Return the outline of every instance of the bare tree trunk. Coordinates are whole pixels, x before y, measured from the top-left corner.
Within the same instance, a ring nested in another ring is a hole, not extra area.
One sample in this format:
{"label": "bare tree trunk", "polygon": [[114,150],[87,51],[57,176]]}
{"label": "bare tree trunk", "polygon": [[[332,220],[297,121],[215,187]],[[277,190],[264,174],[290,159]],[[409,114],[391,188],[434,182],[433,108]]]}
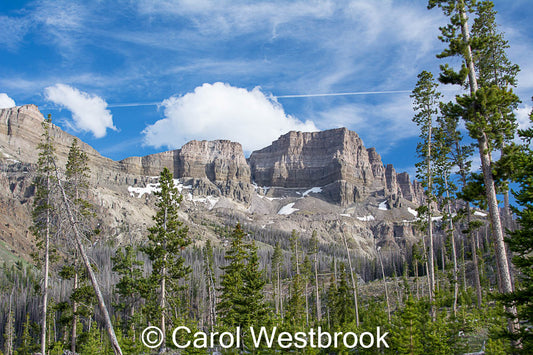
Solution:
{"label": "bare tree trunk", "polygon": [[451,204],[447,178],[446,174],[444,174],[445,187],[446,191],[447,199],[448,219],[450,234],[452,250],[453,264],[453,271],[454,293],[454,299],[453,308],[454,316],[456,316],[457,310],[458,292],[459,288],[458,277],[457,256],[453,224]]}
{"label": "bare tree trunk", "polygon": [[306,325],[308,328],[309,324],[309,308],[308,291],[308,285],[307,276],[306,274],[305,291],[305,300],[306,318]]}
{"label": "bare tree trunk", "polygon": [[318,250],[317,250],[314,256],[315,282],[316,303],[317,319],[319,323],[320,323],[322,319],[321,308],[321,304],[319,288],[318,277]]}
{"label": "bare tree trunk", "polygon": [[[490,156],[489,143],[485,131],[478,137],[478,146],[480,155],[486,195],[491,220],[496,258],[498,266],[498,274],[500,278],[500,293],[509,293],[513,291],[511,276],[508,262],[502,226],[499,211],[494,180],[492,174],[492,164]],[[466,45],[466,56],[465,60],[469,70],[468,74],[470,90],[472,94],[476,93],[478,89],[477,81],[470,43],[470,38],[466,12],[463,1],[461,1],[460,13],[461,17],[461,29]],[[506,307],[506,311],[514,316],[514,319],[509,319],[508,325],[508,329],[511,333],[515,333],[519,328],[516,307]]]}
{"label": "bare tree trunk", "polygon": [[[163,341],[161,346],[162,350],[166,348],[166,322],[165,318],[166,306],[166,286],[167,270],[166,266],[167,258],[166,252],[163,258],[163,267],[161,273],[161,296],[160,300],[161,316],[160,329],[161,329]],[[166,234],[167,228],[167,208],[165,207],[164,221],[163,228]]]}
{"label": "bare tree trunk", "polygon": [[[77,307],[78,305],[76,301],[73,301],[72,308],[73,316],[71,334],[71,349],[70,351],[74,353],[76,352],[77,332],[77,325],[78,317],[76,313],[77,311]],[[76,260],[74,263],[75,267],[74,274],[74,280],[73,291],[75,291],[78,287],[78,273],[76,269]]]}
{"label": "bare tree trunk", "polygon": [[80,234],[77,223],[75,219],[65,192],[60,180],[58,175],[58,185],[60,189],[67,213],[69,222],[74,230],[75,239],[78,249],[88,273],[91,282],[97,298],[100,310],[103,314],[107,330],[113,350],[114,350],[115,355],[122,355],[122,352],[117,340],[109,314],[102,294],[95,275],[89,260],[85,252],[85,249],[82,242],[82,237]]}
{"label": "bare tree trunk", "polygon": [[[382,260],[382,256],[380,251],[378,250],[379,259],[381,267],[383,280],[385,291],[387,306],[388,318],[388,322],[391,323],[391,312],[389,298],[388,290],[386,281],[385,277],[384,268]],[[417,294],[418,292],[418,287],[417,289]]]}
{"label": "bare tree trunk", "polygon": [[[473,231],[469,230],[469,234],[472,252],[472,259],[474,267],[474,281],[476,289],[477,305],[478,308],[481,308],[482,302],[482,291],[480,279],[480,274],[478,262],[476,236],[478,235]],[[467,204],[467,220],[470,225],[471,213],[470,206]]]}
{"label": "bare tree trunk", "polygon": [[359,327],[359,320],[358,301],[357,288],[356,281],[354,276],[354,272],[352,267],[352,263],[349,250],[347,243],[345,234],[343,232],[343,238],[348,258],[349,265],[352,284],[354,297],[355,313],[356,322],[356,326]]}
{"label": "bare tree trunk", "polygon": [[418,261],[415,261],[415,278],[416,296],[417,300],[419,300],[419,285],[418,268]]}
{"label": "bare tree trunk", "polygon": [[434,321],[435,317],[434,294],[435,290],[434,247],[433,233],[432,214],[431,198],[433,193],[432,190],[432,181],[431,158],[432,130],[432,122],[430,122],[429,125],[427,141],[428,150],[427,155],[427,180],[428,185],[427,206],[428,212],[427,223],[427,229],[429,241],[428,263],[429,267],[430,289],[431,315]]}
{"label": "bare tree trunk", "polygon": [[[47,323],[47,315],[48,293],[49,267],[49,251],[50,229],[50,212],[49,208],[50,202],[49,192],[47,195],[46,228],[45,235],[45,250],[43,291],[42,310],[41,339],[41,354],[46,355],[46,345]],[[49,172],[47,172],[47,189],[50,189],[50,181]]]}

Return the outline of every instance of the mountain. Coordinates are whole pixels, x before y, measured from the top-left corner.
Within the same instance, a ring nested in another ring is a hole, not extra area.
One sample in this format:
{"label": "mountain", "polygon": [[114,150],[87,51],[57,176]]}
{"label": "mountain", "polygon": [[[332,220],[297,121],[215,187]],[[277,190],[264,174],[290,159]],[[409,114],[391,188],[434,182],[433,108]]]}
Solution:
{"label": "mountain", "polygon": [[[218,240],[217,227],[234,223],[239,221],[269,243],[265,235],[284,235],[295,229],[305,236],[316,229],[324,243],[338,244],[346,235],[356,253],[375,257],[376,246],[383,246],[401,251],[416,239],[412,223],[415,218],[413,209],[423,202],[423,190],[419,183],[411,181],[407,173],[397,173],[392,165],[383,166],[380,155],[372,148],[365,148],[361,139],[356,133],[345,128],[340,128],[318,132],[290,132],[280,137],[269,146],[253,152],[247,160],[239,143],[224,140],[188,142],[179,149],[140,157],[130,157],[118,162],[104,157],[87,144],[80,142],[81,148],[88,154],[93,186],[91,200],[98,209],[105,238],[121,243],[144,240],[147,226],[151,226],[155,200],[152,192],[157,186],[157,178],[163,167],[168,167],[173,173],[180,191],[185,197],[180,214],[197,240],[211,239]],[[1,226],[0,241],[9,252],[26,257],[32,249],[33,239],[27,228],[31,224],[32,174],[38,155],[37,145],[41,137],[43,117],[35,104],[0,110],[0,220]],[[55,143],[60,166],[64,166],[68,150],[74,137],[54,125],[51,132]]]}

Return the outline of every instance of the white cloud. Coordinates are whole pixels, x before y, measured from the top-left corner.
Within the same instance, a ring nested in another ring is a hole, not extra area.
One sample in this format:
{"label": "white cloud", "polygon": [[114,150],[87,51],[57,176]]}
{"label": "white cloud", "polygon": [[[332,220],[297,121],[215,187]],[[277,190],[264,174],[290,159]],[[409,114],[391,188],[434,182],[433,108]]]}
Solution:
{"label": "white cloud", "polygon": [[291,130],[316,131],[316,127],[312,121],[302,122],[290,115],[286,115],[281,105],[273,97],[268,97],[257,87],[250,91],[242,88],[233,87],[228,84],[219,82],[212,84],[206,83],[183,96],[170,98],[163,101],[164,113],[164,118],[147,127],[143,132],[146,144],[156,147],[178,148],[191,139],[203,140],[227,139],[241,143],[245,152],[265,147],[281,135]]}
{"label": "white cloud", "polygon": [[57,85],[45,88],[45,93],[46,99],[70,110],[72,114],[73,124],[73,128],[79,130],[92,132],[95,138],[101,138],[105,136],[107,128],[117,130],[113,123],[113,119],[109,110],[107,110],[107,104],[103,99],[98,96],[89,94],[64,84],[55,84]]}
{"label": "white cloud", "polygon": [[5,93],[0,93],[0,109],[5,108],[9,108],[14,107],[16,106],[15,101],[11,98]]}

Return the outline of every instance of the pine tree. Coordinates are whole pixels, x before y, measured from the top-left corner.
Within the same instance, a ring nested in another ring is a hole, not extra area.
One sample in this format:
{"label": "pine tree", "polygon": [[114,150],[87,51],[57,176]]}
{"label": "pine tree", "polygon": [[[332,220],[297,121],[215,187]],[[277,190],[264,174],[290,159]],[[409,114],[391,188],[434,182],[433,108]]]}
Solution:
{"label": "pine tree", "polygon": [[[533,206],[533,150],[531,146],[533,139],[533,128],[518,131],[524,141],[524,145],[514,149],[507,156],[513,171],[512,179],[519,184],[519,189],[513,193],[520,208],[513,209],[517,217],[517,221],[521,228],[509,233],[510,237],[507,241],[512,252],[514,252],[513,263],[521,271],[515,291],[502,297],[508,306],[516,306],[518,310],[518,315],[524,325],[517,334],[511,334],[515,347],[515,351],[525,354],[533,354],[533,334],[531,330],[533,323]],[[530,122],[533,123],[533,110],[530,115]]]}
{"label": "pine tree", "polygon": [[454,219],[452,209],[452,195],[456,192],[456,187],[451,178],[452,172],[453,161],[450,157],[454,143],[453,137],[449,135],[447,123],[442,117],[437,118],[438,125],[435,129],[434,137],[435,145],[434,155],[435,185],[436,196],[439,203],[440,210],[443,211],[443,221],[446,225],[445,230],[445,234],[448,238],[450,242],[452,251],[453,282],[454,296],[453,307],[454,317],[457,312],[457,307],[459,286],[458,275],[458,264],[457,249],[455,239],[455,234]]}
{"label": "pine tree", "polygon": [[30,333],[31,327],[30,314],[26,312],[26,319],[23,325],[23,330],[22,335],[20,341],[20,345],[16,352],[19,354],[32,354],[37,347],[33,343],[33,339]]}
{"label": "pine tree", "polygon": [[[503,230],[498,205],[491,153],[493,149],[500,148],[506,137],[512,137],[515,130],[513,110],[519,100],[509,88],[502,88],[497,85],[487,85],[483,81],[478,82],[478,72],[475,64],[483,61],[482,56],[478,60],[473,55],[481,53],[480,48],[488,47],[488,43],[481,36],[472,38],[469,30],[467,13],[476,10],[476,0],[429,0],[428,8],[439,7],[443,10],[444,14],[450,18],[450,25],[441,28],[441,40],[450,45],[437,57],[442,58],[457,56],[463,60],[463,65],[460,71],[456,72],[446,64],[442,67],[441,82],[449,84],[465,84],[467,77],[470,93],[457,98],[457,102],[463,109],[463,116],[470,136],[477,141],[481,162],[485,192],[489,210],[499,277],[499,289],[501,293],[509,293],[513,291],[510,269],[508,263]],[[514,332],[518,328],[517,320],[509,322],[509,331]],[[489,55],[498,49],[502,49],[501,44],[485,53]],[[512,306],[507,312],[516,313]]]}
{"label": "pine tree", "polygon": [[266,283],[265,278],[264,271],[260,270],[259,259],[257,252],[257,248],[253,242],[247,246],[247,263],[243,274],[244,287],[242,292],[246,303],[245,313],[247,314],[248,321],[246,325],[247,326],[259,327],[267,324],[269,320],[268,317],[269,311],[264,299],[264,287]]}
{"label": "pine tree", "polygon": [[[173,295],[174,299],[178,299],[177,294],[180,289],[180,281],[190,273],[190,267],[185,265],[185,260],[181,253],[191,242],[188,236],[188,229],[178,218],[178,211],[182,198],[175,186],[172,173],[165,167],[160,174],[159,180],[160,190],[155,192],[158,199],[156,205],[158,209],[156,214],[153,218],[155,225],[149,228],[148,243],[140,249],[148,255],[152,263],[152,273],[149,278],[149,283],[159,288],[158,292],[152,292],[152,296],[159,296],[156,308],[164,340],[166,338],[166,326],[170,310],[169,303],[169,296]],[[161,349],[166,347],[164,341]],[[173,311],[178,312],[175,308]]]}
{"label": "pine tree", "polygon": [[318,263],[319,244],[316,230],[313,230],[311,241],[311,248],[309,254],[313,256],[314,281],[315,282],[314,289],[315,287],[316,308],[317,320],[319,324],[322,320],[322,314],[320,294],[318,279],[318,267],[319,261]]}
{"label": "pine tree", "polygon": [[13,305],[13,300],[14,292],[15,288],[13,287],[12,291],[9,298],[9,308],[8,308],[6,324],[3,335],[4,339],[4,349],[5,355],[13,355],[13,351],[15,343],[15,323]]}
{"label": "pine tree", "polygon": [[[86,153],[80,149],[77,138],[74,138],[70,147],[67,160],[65,175],[66,179],[65,184],[65,191],[71,202],[71,206],[75,212],[78,228],[82,228],[85,235],[90,235],[90,223],[89,219],[91,215],[90,209],[91,205],[86,199],[89,187],[89,176],[88,157]],[[76,353],[78,314],[78,304],[75,300],[76,297],[70,297],[73,301],[73,316],[71,328],[71,351]],[[77,292],[81,284],[78,271],[77,262],[78,258],[76,253],[73,257],[74,272],[73,279],[73,294]]]}
{"label": "pine tree", "polygon": [[434,191],[433,182],[435,175],[434,166],[433,168],[435,158],[432,154],[434,150],[435,142],[433,141],[434,135],[434,119],[438,112],[438,101],[441,95],[437,90],[437,85],[431,73],[424,71],[418,75],[418,81],[414,90],[411,96],[414,100],[414,109],[416,113],[412,120],[420,127],[420,141],[417,146],[417,151],[421,161],[416,164],[417,170],[417,177],[425,188],[426,200],[426,228],[429,245],[428,256],[429,277],[430,283],[429,294],[431,303],[434,299],[435,285],[433,225],[432,223],[433,213],[432,207],[436,200]]}
{"label": "pine tree", "polygon": [[283,258],[282,250],[278,241],[274,248],[272,259],[272,272],[274,276],[274,293],[275,309],[278,316],[283,314],[282,300],[281,275],[282,258]]}
{"label": "pine tree", "polygon": [[46,349],[47,315],[48,305],[49,272],[50,255],[54,251],[50,244],[51,235],[54,233],[53,222],[54,214],[53,197],[53,171],[56,159],[54,145],[50,133],[51,119],[50,115],[42,123],[43,132],[41,140],[38,146],[39,156],[37,163],[36,175],[34,179],[35,193],[32,216],[33,220],[32,232],[38,240],[37,244],[38,248],[42,250],[43,256],[36,255],[39,262],[42,263],[43,273],[41,323],[41,353],[45,355]]}
{"label": "pine tree", "polygon": [[336,324],[341,328],[354,320],[354,309],[352,306],[352,293],[347,281],[347,277],[345,264],[341,262],[339,277],[334,298],[333,309],[333,313],[335,321],[334,324]]}
{"label": "pine tree", "polygon": [[424,354],[422,344],[423,336],[421,330],[419,305],[410,295],[406,301],[403,309],[396,313],[393,323],[394,328],[392,334],[393,338],[391,342],[398,354]]}
{"label": "pine tree", "polygon": [[225,257],[229,264],[222,268],[224,272],[221,280],[220,295],[220,301],[218,305],[218,309],[221,323],[228,329],[234,329],[239,326],[242,330],[243,338],[249,339],[250,334],[247,330],[251,327],[257,328],[269,324],[269,311],[265,302],[263,291],[266,282],[263,271],[259,269],[259,259],[256,248],[254,243],[245,243],[245,233],[242,229],[241,225],[237,224],[231,235],[231,242],[229,250],[226,253]]}
{"label": "pine tree", "polygon": [[466,216],[466,226],[462,232],[466,234],[469,238],[473,264],[474,268],[474,282],[476,289],[477,305],[480,309],[482,301],[482,295],[475,237],[475,225],[472,220],[470,204],[471,202],[467,195],[463,193],[466,189],[471,166],[471,162],[470,158],[475,148],[469,144],[462,144],[463,136],[458,128],[459,120],[461,116],[461,108],[456,104],[450,102],[445,104],[441,102],[440,109],[442,116],[440,119],[440,126],[450,145],[450,158],[452,165],[457,168],[462,187],[462,191],[456,192],[456,198],[463,201],[465,206],[460,215],[463,220]]}
{"label": "pine tree", "polygon": [[142,281],[143,269],[144,262],[137,259],[137,251],[132,245],[128,245],[123,248],[118,248],[111,260],[113,264],[112,270],[122,277],[115,286],[121,302],[119,303],[117,308],[125,311],[128,317],[124,323],[124,330],[126,333],[131,332],[135,341],[136,310],[140,308],[139,304],[143,287],[145,286]]}
{"label": "pine tree", "polygon": [[217,322],[216,319],[216,287],[214,273],[214,265],[213,248],[211,244],[210,240],[207,240],[204,248],[203,249],[204,273],[206,280],[206,287],[208,295],[208,322],[210,326],[211,331],[214,331]]}
{"label": "pine tree", "polygon": [[304,281],[301,271],[301,259],[300,250],[298,245],[299,237],[296,231],[293,229],[290,239],[291,251],[292,277],[289,289],[289,296],[285,316],[288,324],[295,329],[303,329],[305,321]]}
{"label": "pine tree", "polygon": [[244,281],[243,277],[245,272],[247,255],[245,242],[244,238],[245,234],[240,224],[237,224],[231,235],[231,244],[225,255],[228,265],[221,268],[224,272],[221,280],[220,295],[220,300],[217,306],[221,322],[225,325],[232,328],[245,324],[244,313],[245,305],[246,301],[243,296],[242,291],[244,288]]}
{"label": "pine tree", "polygon": [[[489,1],[482,1],[477,6],[476,13],[477,17],[474,21],[472,28],[472,35],[480,45],[474,45],[474,58],[475,66],[478,71],[478,82],[481,87],[486,87],[495,86],[502,90],[508,89],[510,87],[516,87],[517,83],[516,77],[520,69],[518,65],[512,63],[506,55],[506,51],[509,47],[508,43],[504,38],[503,33],[498,33],[498,26],[496,22],[496,14],[493,3]],[[509,199],[509,191],[507,177],[512,172],[507,172],[506,176],[500,183],[500,188],[503,192],[504,196],[504,213],[506,225],[510,222],[511,215]],[[501,142],[496,143],[496,146],[501,146],[499,150],[503,152],[505,145],[510,144],[509,140],[514,137],[506,135]],[[503,117],[498,122],[511,125],[514,121],[514,117]],[[515,129],[502,127],[504,131],[512,133]],[[498,114],[503,115],[506,110],[502,109]]]}
{"label": "pine tree", "polygon": [[[72,191],[78,191],[72,183],[72,179],[66,182],[66,188],[59,177],[59,172],[56,165],[55,170],[56,179],[63,205],[67,218],[68,224],[72,230],[73,236],[77,251],[81,257],[82,261],[87,273],[98,302],[99,308],[104,317],[105,325],[113,350],[116,355],[123,355],[115,335],[112,322],[92,266],[86,253],[83,242],[87,237],[91,235],[92,231],[87,232],[83,230],[84,224],[80,223],[83,217],[89,214],[88,203],[81,199],[79,194],[74,194],[75,200],[72,199]],[[88,173],[87,159],[80,160],[85,163],[85,168],[81,165],[78,169],[73,166],[67,167],[73,172],[81,172],[82,175]],[[79,186],[83,186],[83,180],[81,180]]]}

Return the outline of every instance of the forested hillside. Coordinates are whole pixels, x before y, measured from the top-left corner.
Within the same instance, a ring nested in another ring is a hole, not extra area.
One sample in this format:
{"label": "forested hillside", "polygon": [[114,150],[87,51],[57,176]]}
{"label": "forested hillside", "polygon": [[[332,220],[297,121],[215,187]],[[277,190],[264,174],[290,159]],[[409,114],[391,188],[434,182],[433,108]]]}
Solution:
{"label": "forested hillside", "polygon": [[[73,137],[66,150],[64,136],[57,132],[50,116],[41,123],[37,150],[26,154],[38,160],[24,163],[2,155],[2,181],[7,187],[3,202],[18,191],[16,209],[31,211],[31,226],[20,227],[20,221],[5,222],[1,238],[27,233],[16,248],[0,240],[0,349],[3,354],[200,354],[204,353],[401,354],[533,354],[532,236],[533,176],[532,128],[519,130],[515,115],[519,99],[513,92],[519,68],[507,58],[508,45],[498,25],[492,1],[429,0],[428,11],[442,11],[450,23],[440,29],[445,50],[435,54],[442,62],[439,74],[422,70],[412,91],[413,119],[419,130],[416,182],[403,183],[391,166],[385,168],[375,150],[364,148],[358,137],[344,128],[330,131],[321,137],[340,137],[344,150],[359,158],[338,166],[337,161],[302,163],[284,153],[294,150],[294,141],[316,142],[306,146],[316,158],[316,150],[327,150],[319,134],[289,133],[269,147],[253,153],[247,163],[237,145],[226,141],[192,143],[180,151],[117,162],[105,161]],[[119,205],[120,191],[104,202],[97,189],[112,180],[99,165],[113,165],[127,184],[133,203]],[[207,196],[193,196],[174,173],[186,176],[206,175],[193,187]],[[442,87],[450,84],[464,90],[451,101],[443,101]],[[157,165],[159,175],[132,182],[131,171],[146,175]],[[142,203],[149,207],[134,216],[125,216],[145,193]],[[255,186],[251,175],[275,185],[264,188]],[[278,154],[287,166],[268,165]],[[279,196],[255,191],[279,188]],[[224,212],[212,208],[220,201],[225,203]],[[282,193],[293,195],[275,206]],[[304,200],[307,195],[323,193],[320,198]],[[473,163],[478,155],[481,167],[476,172]],[[153,212],[148,223],[141,221],[148,212]],[[329,190],[311,186],[322,182]],[[223,154],[232,164],[220,163]],[[8,204],[1,209],[16,214]],[[31,179],[31,186],[16,183]]]}

